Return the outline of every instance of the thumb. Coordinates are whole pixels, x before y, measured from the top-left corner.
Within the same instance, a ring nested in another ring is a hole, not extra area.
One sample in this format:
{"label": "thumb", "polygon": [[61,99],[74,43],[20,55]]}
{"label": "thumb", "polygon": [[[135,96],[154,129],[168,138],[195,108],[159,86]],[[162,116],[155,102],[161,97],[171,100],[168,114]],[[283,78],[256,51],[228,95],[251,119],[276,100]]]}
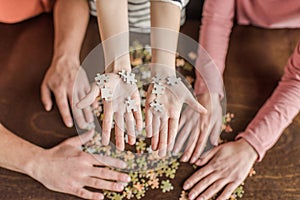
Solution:
{"label": "thumb", "polygon": [[66,143],[72,146],[80,146],[86,143],[91,139],[92,139],[92,138],[94,134],[94,130],[91,130],[87,132],[78,136],[73,137],[66,140],[65,143]]}
{"label": "thumb", "polygon": [[93,85],[89,93],[82,99],[80,101],[77,105],[78,108],[80,109],[87,108],[85,107],[89,106],[94,103],[96,98],[99,94],[99,88],[95,85]]}
{"label": "thumb", "polygon": [[190,96],[189,94],[185,102],[195,111],[201,114],[206,114],[207,112],[207,111],[193,96],[193,94],[192,96],[190,92]]}

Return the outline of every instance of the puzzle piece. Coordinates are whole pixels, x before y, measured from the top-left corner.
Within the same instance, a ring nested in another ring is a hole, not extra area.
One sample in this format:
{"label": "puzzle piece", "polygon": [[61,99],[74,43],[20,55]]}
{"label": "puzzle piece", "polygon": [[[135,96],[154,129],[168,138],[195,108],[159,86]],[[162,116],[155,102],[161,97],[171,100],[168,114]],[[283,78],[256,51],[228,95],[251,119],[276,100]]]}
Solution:
{"label": "puzzle piece", "polygon": [[165,87],[162,85],[154,84],[154,87],[152,91],[152,94],[158,95],[162,95],[164,92]]}
{"label": "puzzle piece", "polygon": [[162,112],[163,110],[163,105],[162,104],[157,101],[159,100],[154,100],[154,101],[150,103],[150,106],[157,112]]}
{"label": "puzzle piece", "polygon": [[105,84],[103,83],[107,83],[109,81],[109,77],[105,74],[102,74],[102,75],[99,73],[98,72],[95,78],[95,81],[97,85],[97,86],[101,87]]}
{"label": "puzzle piece", "polygon": [[161,83],[162,79],[156,75],[157,76],[152,77],[152,83],[159,85],[163,84]]}
{"label": "puzzle piece", "polygon": [[170,182],[169,180],[163,180],[161,183],[160,189],[161,188],[163,193],[168,192],[174,189],[174,188]]}
{"label": "puzzle piece", "polygon": [[181,80],[180,76],[178,79],[176,76],[171,76],[167,78],[167,84],[172,85],[170,86],[177,85]]}
{"label": "puzzle piece", "polygon": [[137,81],[135,78],[135,74],[128,71],[122,70],[122,71],[118,73],[121,77],[121,78],[125,83],[130,84],[132,85],[136,83]]}
{"label": "puzzle piece", "polygon": [[111,100],[113,96],[113,94],[111,90],[105,86],[102,88],[101,89],[101,95],[102,99],[103,99],[107,101]]}
{"label": "puzzle piece", "polygon": [[136,100],[132,99],[130,98],[132,97],[127,97],[126,101],[125,99],[126,108],[127,112],[131,112],[133,109],[133,111],[137,111],[137,109]]}

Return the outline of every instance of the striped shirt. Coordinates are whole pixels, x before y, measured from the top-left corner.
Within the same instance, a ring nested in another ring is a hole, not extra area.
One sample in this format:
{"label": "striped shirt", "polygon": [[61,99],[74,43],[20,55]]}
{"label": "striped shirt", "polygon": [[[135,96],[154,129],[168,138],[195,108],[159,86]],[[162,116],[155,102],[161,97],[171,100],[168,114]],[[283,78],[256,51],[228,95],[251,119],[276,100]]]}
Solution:
{"label": "striped shirt", "polygon": [[[150,31],[150,0],[128,0],[128,11],[129,27],[130,31],[134,32],[145,33],[149,33]],[[185,8],[189,0],[157,0],[160,1],[173,3],[181,8],[181,25],[183,25],[184,24],[186,15],[185,14]],[[89,0],[90,4],[90,9],[91,15],[96,16],[97,16],[96,6],[95,2],[97,1],[95,0]]]}

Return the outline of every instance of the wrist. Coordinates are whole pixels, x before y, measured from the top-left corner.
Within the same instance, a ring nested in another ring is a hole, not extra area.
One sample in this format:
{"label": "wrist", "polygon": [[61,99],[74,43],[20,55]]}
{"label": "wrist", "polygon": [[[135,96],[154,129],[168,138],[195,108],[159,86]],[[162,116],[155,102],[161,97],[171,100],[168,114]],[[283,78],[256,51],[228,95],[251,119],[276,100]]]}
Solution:
{"label": "wrist", "polygon": [[27,159],[25,164],[24,165],[24,170],[25,174],[26,174],[35,179],[38,180],[39,174],[39,169],[42,165],[43,160],[46,158],[46,152],[47,150],[40,148],[39,150],[35,151],[35,153]]}
{"label": "wrist", "polygon": [[155,63],[151,63],[151,75],[153,76],[157,76],[157,75],[162,78],[165,78],[169,76],[176,76],[176,71],[174,65],[171,66],[169,65]]}
{"label": "wrist", "polygon": [[237,142],[241,145],[243,151],[246,152],[247,152],[248,157],[250,160],[251,161],[255,162],[258,158],[258,154],[256,150],[253,147],[253,146],[248,143],[245,139],[242,138],[236,141]]}
{"label": "wrist", "polygon": [[64,54],[62,55],[54,55],[52,59],[51,66],[52,67],[58,67],[60,66],[66,68],[79,68],[80,66],[80,61],[78,56],[68,54]]}
{"label": "wrist", "polygon": [[126,55],[121,56],[113,61],[112,64],[107,66],[105,70],[106,73],[117,73],[123,70],[128,71],[130,72],[131,70],[131,66],[129,54],[124,54]]}

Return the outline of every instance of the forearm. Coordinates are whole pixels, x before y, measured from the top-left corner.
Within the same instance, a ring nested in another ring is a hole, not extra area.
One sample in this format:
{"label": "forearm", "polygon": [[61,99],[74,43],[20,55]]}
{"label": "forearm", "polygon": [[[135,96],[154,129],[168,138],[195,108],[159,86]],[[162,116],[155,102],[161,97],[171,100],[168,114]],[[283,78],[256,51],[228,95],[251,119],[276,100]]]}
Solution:
{"label": "forearm", "polygon": [[57,0],[54,7],[54,27],[55,31],[54,48],[54,52],[53,59],[57,59],[61,57],[66,56],[74,58],[79,61],[80,52],[83,41],[88,23],[89,17],[89,9],[87,0]]}
{"label": "forearm", "polygon": [[18,137],[10,131],[7,129],[1,124],[0,125],[0,132],[1,136],[0,145],[0,167],[6,168],[11,170],[30,175],[31,176],[33,172],[34,168],[33,164],[37,154],[38,155],[45,150],[40,147],[36,146]]}
{"label": "forearm", "polygon": [[[200,28],[199,38],[199,42],[201,46],[198,50],[198,57],[196,61],[196,76],[195,89],[196,95],[207,91],[206,84],[213,85],[210,92],[214,92],[218,93],[223,97],[223,92],[221,88],[216,86],[220,83],[215,83],[214,77],[216,72],[221,78],[225,67],[225,62],[229,43],[230,35],[232,28],[233,24],[233,20],[235,13],[235,0],[224,1],[220,0],[207,0],[204,5],[202,21]],[[214,66],[205,67],[207,63],[213,63]],[[207,62],[208,56],[214,62]],[[209,69],[213,67],[215,70]],[[210,74],[212,70],[214,74]],[[206,70],[211,70],[207,72]],[[203,58],[205,54],[205,58]]]}
{"label": "forearm", "polygon": [[129,35],[128,12],[128,6],[127,0],[98,0],[96,5],[98,18],[99,30],[104,51],[106,72],[117,72],[123,69],[130,71],[131,69],[130,65],[129,46]]}
{"label": "forearm", "polygon": [[286,66],[284,75],[278,86],[270,98],[260,110],[253,120],[246,129],[244,133],[239,134],[237,138],[243,138],[248,141],[259,154],[259,161],[263,158],[267,150],[268,150],[275,144],[285,128],[290,124],[297,113],[299,112],[300,106],[299,102],[300,98],[300,42],[294,52],[292,56],[289,60]]}
{"label": "forearm", "polygon": [[171,68],[175,73],[175,63],[177,47],[178,39],[178,34],[180,26],[180,7],[174,4],[167,2],[155,1],[151,1],[151,36],[152,58],[152,63],[160,64]]}

